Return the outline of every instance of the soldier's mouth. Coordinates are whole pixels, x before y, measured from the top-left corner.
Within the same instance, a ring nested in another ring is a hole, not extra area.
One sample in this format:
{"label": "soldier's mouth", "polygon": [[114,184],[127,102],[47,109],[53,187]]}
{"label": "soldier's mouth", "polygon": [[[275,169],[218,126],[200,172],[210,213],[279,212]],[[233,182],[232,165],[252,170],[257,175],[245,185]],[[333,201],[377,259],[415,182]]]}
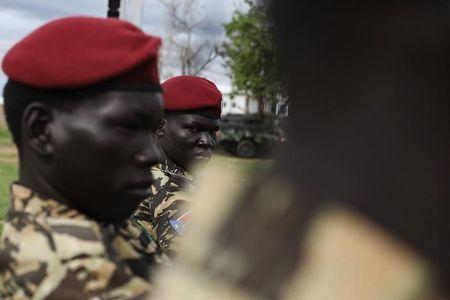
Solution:
{"label": "soldier's mouth", "polygon": [[195,159],[199,161],[209,161],[211,158],[210,154],[209,156],[195,156]]}
{"label": "soldier's mouth", "polygon": [[211,152],[209,151],[203,151],[195,153],[195,158],[202,159],[210,159],[211,157]]}

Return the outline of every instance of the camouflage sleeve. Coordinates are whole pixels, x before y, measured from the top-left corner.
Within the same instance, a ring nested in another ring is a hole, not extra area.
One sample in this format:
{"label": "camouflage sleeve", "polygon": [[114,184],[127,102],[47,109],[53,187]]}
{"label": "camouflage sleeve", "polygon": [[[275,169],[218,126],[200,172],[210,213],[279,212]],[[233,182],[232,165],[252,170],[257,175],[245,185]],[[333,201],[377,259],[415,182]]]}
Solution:
{"label": "camouflage sleeve", "polygon": [[113,243],[115,250],[128,265],[134,273],[146,279],[150,279],[154,270],[153,266],[156,264],[163,263],[169,264],[170,262],[166,255],[160,251],[157,244],[151,235],[151,233],[133,219],[129,219],[124,222],[115,226],[114,231],[115,229],[116,236]]}
{"label": "camouflage sleeve", "polygon": [[136,222],[149,232],[164,253],[171,257],[178,251],[179,238],[183,235],[185,227],[189,222],[191,212],[188,206],[190,199],[189,195],[169,182],[165,185],[158,188],[153,196],[149,199],[143,202],[135,215]]}
{"label": "camouflage sleeve", "polygon": [[157,252],[157,244],[153,239],[150,233],[146,230],[139,224],[133,219],[128,219],[120,224],[115,225],[114,229],[118,236],[122,238],[131,245],[134,250],[139,254],[141,258],[147,261],[152,261],[153,257]]}
{"label": "camouflage sleeve", "polygon": [[0,273],[0,298],[6,299],[145,299],[151,287],[142,279],[134,275],[124,263],[108,255],[99,233],[93,228],[91,222],[80,220],[59,220],[44,222],[38,222],[34,220],[17,220],[13,220],[5,224],[0,251],[0,262],[2,266]]}
{"label": "camouflage sleeve", "polygon": [[95,257],[78,258],[67,263],[67,271],[65,275],[55,288],[45,299],[126,299],[146,299],[150,290],[147,285],[141,278],[132,275],[123,267],[103,258]]}

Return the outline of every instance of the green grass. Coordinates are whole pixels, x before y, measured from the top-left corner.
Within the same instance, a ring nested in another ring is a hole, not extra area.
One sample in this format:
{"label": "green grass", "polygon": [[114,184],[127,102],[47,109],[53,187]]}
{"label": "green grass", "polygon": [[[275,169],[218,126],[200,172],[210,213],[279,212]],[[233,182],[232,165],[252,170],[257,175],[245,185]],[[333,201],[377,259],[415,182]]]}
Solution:
{"label": "green grass", "polygon": [[[9,187],[11,182],[17,179],[17,163],[13,161],[12,162],[8,161],[3,161],[2,159],[5,155],[0,154],[0,220],[4,219],[8,205],[9,197]],[[0,231],[2,226],[0,222]]]}
{"label": "green grass", "polygon": [[259,176],[272,165],[272,160],[268,159],[246,159],[234,157],[222,154],[215,154],[210,163],[211,166],[226,170],[236,171],[237,173],[241,175],[240,181],[244,184],[248,184],[255,180]]}
{"label": "green grass", "polygon": [[[4,218],[8,204],[9,194],[9,187],[11,182],[17,179],[17,163],[5,162],[0,160],[0,220]],[[2,157],[0,154],[0,159]]]}
{"label": "green grass", "polygon": [[[10,150],[14,149],[14,146],[11,140],[10,134],[6,128],[0,126],[0,216],[0,220],[3,220],[8,206],[9,192],[9,187],[11,182],[17,179],[18,170],[17,169],[17,154],[13,151],[1,151],[1,150],[6,148]],[[2,228],[2,223],[0,223],[0,233]]]}
{"label": "green grass", "polygon": [[10,134],[8,130],[4,127],[0,126],[0,146],[13,146]]}
{"label": "green grass", "polygon": [[[11,150],[15,148],[11,140],[11,137],[8,131],[5,127],[0,126],[0,215],[0,220],[4,219],[8,207],[9,191],[9,186],[13,180],[17,180],[17,154],[12,151],[1,151],[1,150],[7,148]],[[0,222],[0,231],[2,226]]]}

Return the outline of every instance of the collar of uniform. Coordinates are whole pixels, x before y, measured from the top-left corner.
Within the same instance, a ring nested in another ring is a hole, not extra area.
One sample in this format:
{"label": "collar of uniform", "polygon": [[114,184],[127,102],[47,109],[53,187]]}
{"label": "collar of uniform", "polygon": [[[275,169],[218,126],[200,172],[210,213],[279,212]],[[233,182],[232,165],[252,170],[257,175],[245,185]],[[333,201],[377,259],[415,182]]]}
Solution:
{"label": "collar of uniform", "polygon": [[166,160],[160,164],[156,166],[156,169],[158,169],[165,173],[169,173],[169,174],[182,176],[192,183],[194,179],[193,175],[187,171],[182,167],[168,160]]}
{"label": "collar of uniform", "polygon": [[57,217],[75,219],[88,219],[86,216],[77,210],[60,203],[52,199],[42,197],[30,189],[18,183],[12,183],[10,189],[10,199],[13,212],[24,212],[33,215],[43,215],[49,217]]}
{"label": "collar of uniform", "polygon": [[167,172],[172,174],[183,175],[181,176],[186,176],[188,173],[185,169],[178,165],[168,160],[165,160],[164,162],[158,165],[158,168],[162,170],[163,172]]}

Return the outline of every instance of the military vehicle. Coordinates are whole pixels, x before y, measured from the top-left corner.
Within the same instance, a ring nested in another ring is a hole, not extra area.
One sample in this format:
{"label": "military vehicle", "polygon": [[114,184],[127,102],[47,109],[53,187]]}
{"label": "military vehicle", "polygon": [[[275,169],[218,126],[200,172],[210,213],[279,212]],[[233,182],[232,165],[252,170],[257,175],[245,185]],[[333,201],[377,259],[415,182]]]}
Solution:
{"label": "military vehicle", "polygon": [[221,117],[220,128],[218,135],[218,143],[229,152],[239,157],[248,158],[252,158],[262,154],[265,154],[271,151],[278,145],[286,141],[285,131],[284,126],[286,118],[269,115],[250,114],[246,115],[238,114],[229,114]]}

